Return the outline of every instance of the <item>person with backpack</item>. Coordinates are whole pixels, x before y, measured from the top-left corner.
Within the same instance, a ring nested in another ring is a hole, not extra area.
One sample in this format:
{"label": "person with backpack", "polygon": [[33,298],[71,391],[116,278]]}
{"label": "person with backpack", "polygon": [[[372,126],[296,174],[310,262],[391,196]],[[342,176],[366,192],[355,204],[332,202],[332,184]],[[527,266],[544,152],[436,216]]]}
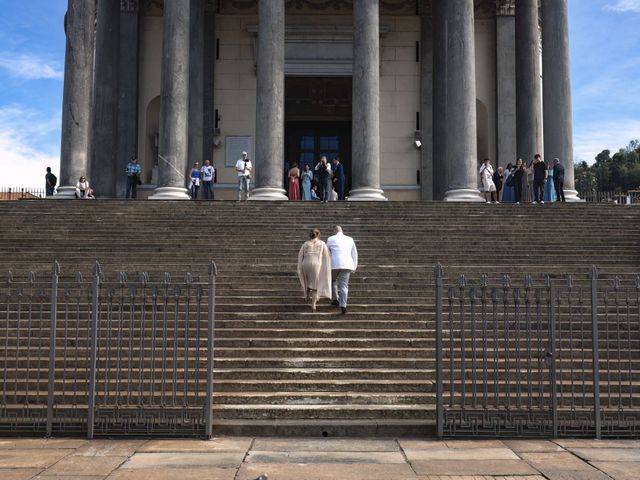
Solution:
{"label": "person with backpack", "polygon": [[54,195],[56,184],[57,186],[57,177],[51,172],[51,167],[46,167],[46,174],[45,178],[46,182],[45,186],[46,190],[46,198]]}

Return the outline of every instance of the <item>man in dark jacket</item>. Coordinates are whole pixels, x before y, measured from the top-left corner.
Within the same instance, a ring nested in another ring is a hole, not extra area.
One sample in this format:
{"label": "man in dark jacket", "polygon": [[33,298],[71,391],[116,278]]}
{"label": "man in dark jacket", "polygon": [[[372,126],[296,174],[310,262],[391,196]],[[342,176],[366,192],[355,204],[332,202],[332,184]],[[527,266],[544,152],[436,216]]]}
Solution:
{"label": "man in dark jacket", "polygon": [[564,182],[565,170],[558,158],[554,158],[554,170],[553,179],[554,185],[556,192],[558,201],[565,202],[564,186]]}

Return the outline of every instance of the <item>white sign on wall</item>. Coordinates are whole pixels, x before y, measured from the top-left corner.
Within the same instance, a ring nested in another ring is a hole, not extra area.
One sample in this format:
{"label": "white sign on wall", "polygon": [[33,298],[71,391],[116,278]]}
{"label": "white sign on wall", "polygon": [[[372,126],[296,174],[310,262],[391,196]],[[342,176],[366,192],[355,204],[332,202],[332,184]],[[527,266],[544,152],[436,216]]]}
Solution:
{"label": "white sign on wall", "polygon": [[241,158],[242,151],[246,151],[250,160],[253,160],[251,148],[252,146],[252,137],[248,136],[225,136],[225,146],[226,150],[225,165],[227,167],[235,167],[237,160]]}

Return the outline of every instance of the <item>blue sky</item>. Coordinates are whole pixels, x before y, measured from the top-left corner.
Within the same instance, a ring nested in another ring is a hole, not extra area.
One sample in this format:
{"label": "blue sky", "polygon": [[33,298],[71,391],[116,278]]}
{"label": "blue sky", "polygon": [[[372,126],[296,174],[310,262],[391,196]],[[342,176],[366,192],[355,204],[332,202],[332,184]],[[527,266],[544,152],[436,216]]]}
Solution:
{"label": "blue sky", "polygon": [[[63,29],[63,21],[67,0],[0,0],[0,82],[0,187],[17,186],[42,187],[45,168],[50,165],[58,174],[65,41]],[[640,12],[640,0],[570,0],[573,98],[574,102],[574,135],[576,160],[592,161],[594,156],[605,148],[613,150],[626,146],[629,141],[640,138]]]}

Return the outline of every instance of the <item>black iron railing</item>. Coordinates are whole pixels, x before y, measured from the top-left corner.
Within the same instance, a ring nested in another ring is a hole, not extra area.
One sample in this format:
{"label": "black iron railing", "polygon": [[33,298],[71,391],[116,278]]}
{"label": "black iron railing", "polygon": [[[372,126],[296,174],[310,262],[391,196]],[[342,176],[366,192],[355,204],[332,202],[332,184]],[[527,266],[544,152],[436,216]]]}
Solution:
{"label": "black iron railing", "polygon": [[486,274],[474,280],[464,276],[447,280],[441,266],[436,267],[436,302],[437,428],[438,436],[536,436],[637,437],[640,433],[640,276],[614,276],[601,280],[594,266],[589,278],[568,275],[562,278],[546,276],[535,279],[529,274],[518,280],[503,275],[496,284]]}
{"label": "black iron railing", "polygon": [[62,279],[57,262],[50,278],[43,279],[30,272],[25,280],[19,280],[10,273],[0,285],[0,303],[4,324],[0,331],[2,384],[0,388],[0,434],[85,434],[89,437],[115,435],[200,436],[210,438],[212,434],[213,342],[216,277],[216,265],[211,261],[207,281],[197,281],[189,272],[177,282],[167,273],[156,283],[145,272],[134,279],[121,272],[112,278],[104,274],[97,263],[89,280],[79,273]]}

